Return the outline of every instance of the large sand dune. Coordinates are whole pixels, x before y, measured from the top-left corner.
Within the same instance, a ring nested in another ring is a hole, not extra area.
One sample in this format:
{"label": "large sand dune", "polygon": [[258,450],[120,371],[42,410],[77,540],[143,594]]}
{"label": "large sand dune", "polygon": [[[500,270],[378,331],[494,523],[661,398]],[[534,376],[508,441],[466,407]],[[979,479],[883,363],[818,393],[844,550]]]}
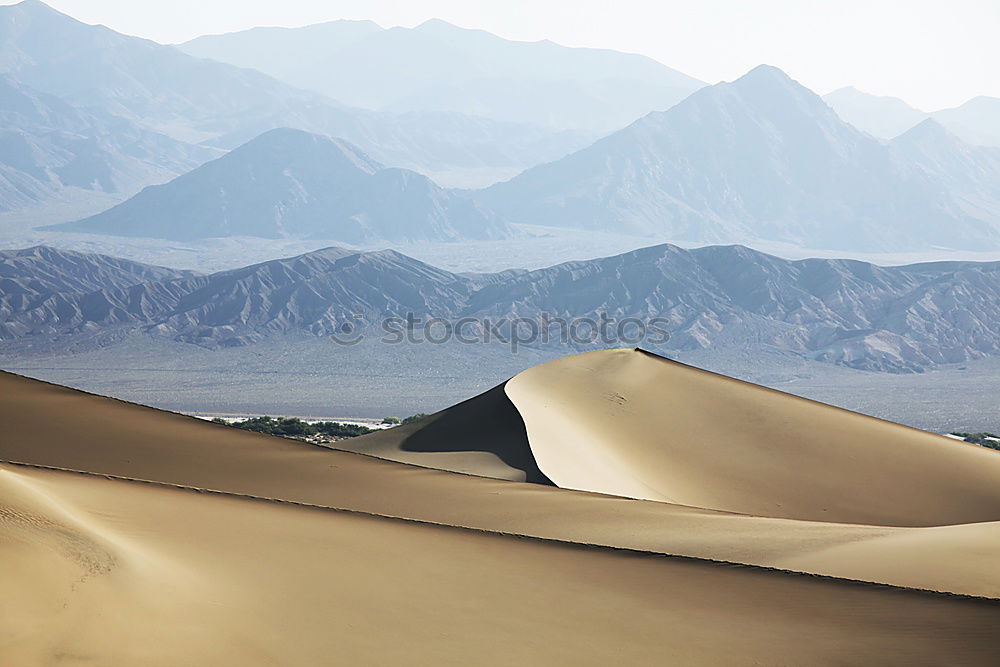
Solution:
{"label": "large sand dune", "polygon": [[528,370],[505,384],[507,393],[525,421],[531,448],[542,470],[559,486],[759,515],[825,521],[912,526],[976,522],[1000,518],[1000,460],[995,451],[832,407],[674,362],[641,351],[617,350],[558,360]]}
{"label": "large sand dune", "polygon": [[[638,350],[611,350],[560,359],[531,368],[501,385],[513,410],[504,410],[518,423],[499,434],[492,428],[490,450],[510,460],[529,461],[542,475],[541,481],[562,487],[755,515],[850,523],[921,526],[1000,519],[1000,457],[986,449],[712,373]],[[458,428],[446,428],[455,411],[479,415],[482,424],[499,402],[495,389],[411,427],[359,438],[343,444],[350,450],[423,465],[495,477],[517,478],[509,467],[470,464],[471,456],[459,468],[436,453],[414,453],[406,445],[422,436],[421,427],[433,429],[440,451],[476,447],[468,438],[467,416]]]}
{"label": "large sand dune", "polygon": [[0,374],[0,587],[0,663],[13,664],[664,664],[992,664],[1000,647],[995,631],[1000,613],[1000,454],[716,376],[636,351],[611,351],[564,359],[531,369],[493,391],[418,424],[350,442],[360,450],[413,465],[248,433],[7,374]]}

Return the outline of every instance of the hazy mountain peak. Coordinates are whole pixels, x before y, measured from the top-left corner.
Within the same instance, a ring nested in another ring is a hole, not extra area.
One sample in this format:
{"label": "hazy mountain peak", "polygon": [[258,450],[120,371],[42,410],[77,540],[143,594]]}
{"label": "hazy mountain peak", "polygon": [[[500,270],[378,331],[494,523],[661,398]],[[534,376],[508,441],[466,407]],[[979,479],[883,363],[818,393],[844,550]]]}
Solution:
{"label": "hazy mountain peak", "polygon": [[[758,107],[782,114],[792,108],[799,107],[807,113],[822,117],[831,115],[828,106],[820,97],[778,68],[770,65],[762,64],[754,68],[733,82],[718,84],[720,90],[733,90],[738,92],[744,100]],[[703,89],[707,95],[716,87]]]}
{"label": "hazy mountain peak", "polygon": [[811,99],[820,99],[816,94],[792,78],[780,68],[766,64],[762,64],[755,67],[740,77],[731,82],[717,84],[721,87],[727,87],[745,94],[751,94],[755,96],[787,96],[791,94],[798,96],[805,96]]}
{"label": "hazy mountain peak", "polygon": [[67,18],[71,18],[40,0],[22,0],[21,2],[11,5],[9,9],[17,9],[22,11],[39,12],[45,12],[52,14],[63,16],[67,16]]}
{"label": "hazy mountain peak", "polygon": [[1000,105],[1000,98],[982,95],[976,96],[970,99],[961,106],[966,107],[983,107],[996,108],[997,105]]}
{"label": "hazy mountain peak", "polygon": [[781,69],[775,66],[767,64],[761,64],[756,66],[742,76],[737,79],[734,83],[742,82],[745,83],[757,83],[765,81],[776,81],[788,85],[797,83]]}
{"label": "hazy mountain peak", "polygon": [[[978,188],[960,196],[943,186],[940,168],[910,169],[903,151],[895,151],[844,122],[822,99],[777,68],[764,65],[734,81],[701,89],[668,111],[650,114],[635,124],[557,162],[542,165],[484,191],[482,200],[515,222],[646,234],[698,243],[739,242],[755,237],[815,248],[894,249],[936,246],[970,248],[996,247],[1000,237],[995,211],[1000,204],[995,188]],[[1000,178],[1000,172],[987,160],[978,167],[962,167]],[[953,144],[936,141],[934,153],[947,152]],[[929,125],[920,132],[931,133],[936,129]]]}
{"label": "hazy mountain peak", "polygon": [[958,142],[960,140],[939,122],[933,118],[927,118],[896,138],[893,142],[934,141],[941,141]]}
{"label": "hazy mountain peak", "polygon": [[790,130],[788,123],[793,122],[801,127],[821,120],[828,125],[838,122],[834,114],[818,95],[790,77],[779,68],[765,64],[756,67],[732,82],[723,82],[700,89],[671,109],[651,116],[657,116],[661,122],[676,123],[683,117],[689,122],[705,127],[723,121],[715,115],[705,116],[709,109],[714,109],[719,113],[744,115],[751,114],[774,125],[782,131]]}
{"label": "hazy mountain peak", "polygon": [[454,31],[467,30],[464,28],[456,25],[439,18],[431,18],[416,26],[413,30],[424,32],[439,31]]}
{"label": "hazy mountain peak", "polygon": [[352,106],[395,112],[455,112],[505,122],[527,123],[537,127],[605,133],[622,127],[653,110],[665,110],[705,84],[644,56],[603,49],[572,48],[545,41],[532,42],[509,40],[480,29],[460,27],[435,17],[413,28],[395,27],[366,34],[340,35],[324,40],[315,39],[310,26],[270,36],[248,32],[198,39],[181,46],[188,53],[259,70],[302,88],[318,91]]}
{"label": "hazy mountain peak", "polygon": [[368,156],[356,146],[342,139],[328,137],[293,128],[283,127],[269,130],[234,150],[230,155],[241,156],[255,154],[260,159],[274,160],[280,163],[285,163],[298,157],[322,154],[325,159],[358,169],[370,175],[385,168],[382,165]]}
{"label": "hazy mountain peak", "polygon": [[969,100],[960,106],[935,112],[932,116],[965,141],[975,145],[1000,147],[1000,98],[985,96],[979,96]]}
{"label": "hazy mountain peak", "polygon": [[183,240],[203,238],[240,236],[336,239],[349,244],[376,241],[485,239],[507,237],[511,232],[502,220],[468,200],[443,189],[424,176],[404,169],[383,167],[348,142],[293,129],[281,128],[269,131],[225,155],[163,185],[146,188],[136,196],[100,214],[80,221],[52,227],[56,229]]}
{"label": "hazy mountain peak", "polygon": [[425,37],[455,43],[468,43],[469,47],[476,48],[487,45],[503,48],[503,44],[523,44],[531,42],[521,42],[517,40],[507,40],[486,30],[478,28],[470,28],[454,24],[439,18],[432,18],[409,30],[413,34],[418,34]]}
{"label": "hazy mountain peak", "polygon": [[901,99],[895,97],[874,95],[849,86],[834,91],[824,96],[824,101],[831,106],[840,118],[857,128],[874,136],[884,139],[895,138],[927,117],[926,113],[911,106]]}
{"label": "hazy mountain peak", "polygon": [[[40,0],[24,0],[14,5],[0,6],[0,18],[8,16],[8,26],[15,28],[36,27],[31,24],[37,23],[41,25],[57,26],[55,25],[95,28],[104,26],[94,26],[85,23],[48,5]],[[4,28],[0,21],[0,29]],[[28,21],[27,26],[22,22]]]}

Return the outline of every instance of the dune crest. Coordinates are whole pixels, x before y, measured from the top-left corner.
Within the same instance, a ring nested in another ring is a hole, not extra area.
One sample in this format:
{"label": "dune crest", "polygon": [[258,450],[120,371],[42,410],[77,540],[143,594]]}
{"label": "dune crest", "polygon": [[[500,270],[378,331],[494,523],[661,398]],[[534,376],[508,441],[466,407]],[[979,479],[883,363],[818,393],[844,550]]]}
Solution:
{"label": "dune crest", "polygon": [[507,382],[504,389],[523,418],[532,450],[540,468],[557,486],[754,515],[807,520],[899,526],[930,526],[1000,519],[1000,456],[984,448],[829,406],[678,363],[641,350],[608,350],[559,359],[531,368]]}

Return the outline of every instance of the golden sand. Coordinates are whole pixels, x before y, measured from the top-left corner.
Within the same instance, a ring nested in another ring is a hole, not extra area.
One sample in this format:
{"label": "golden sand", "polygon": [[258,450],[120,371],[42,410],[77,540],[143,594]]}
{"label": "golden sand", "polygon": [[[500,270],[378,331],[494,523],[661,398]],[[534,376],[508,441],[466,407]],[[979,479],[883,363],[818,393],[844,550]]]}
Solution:
{"label": "golden sand", "polygon": [[1000,612],[1000,454],[679,365],[638,351],[609,351],[563,359],[528,370],[494,391],[418,424],[343,443],[402,463],[264,436],[0,373],[0,592],[0,664],[295,664],[505,665],[620,664],[996,664]]}

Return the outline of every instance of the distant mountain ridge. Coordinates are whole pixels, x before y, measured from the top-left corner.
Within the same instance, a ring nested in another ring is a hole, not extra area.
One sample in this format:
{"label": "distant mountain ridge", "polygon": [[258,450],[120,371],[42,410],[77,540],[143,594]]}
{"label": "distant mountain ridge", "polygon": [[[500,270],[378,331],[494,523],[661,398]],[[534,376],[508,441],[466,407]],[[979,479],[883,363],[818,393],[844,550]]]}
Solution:
{"label": "distant mountain ridge", "polygon": [[166,268],[99,254],[57,249],[45,246],[15,250],[0,250],[0,280],[3,280],[3,295],[8,297],[13,294],[12,281],[24,286],[33,294],[40,295],[58,292],[76,294],[84,294],[101,289],[126,287],[143,282],[153,282],[170,279],[194,277],[197,273],[191,271]]}
{"label": "distant mountain ridge", "polygon": [[436,18],[413,28],[396,27],[385,29],[370,21],[337,21],[298,28],[258,28],[230,34],[203,36],[179,46],[187,53],[261,71],[301,88],[315,90],[355,106],[399,112],[426,111],[458,112],[504,121],[600,133],[616,130],[650,111],[668,108],[705,84],[644,56],[600,49],[568,48],[549,41],[527,42],[507,40],[482,30],[461,28]]}
{"label": "distant mountain ridge", "polygon": [[238,236],[327,238],[354,244],[382,241],[485,239],[510,237],[509,222],[655,236],[697,243],[780,241],[804,247],[854,251],[897,251],[943,247],[970,249],[1000,247],[1000,149],[969,146],[930,119],[884,144],[841,120],[822,99],[774,67],[760,66],[735,82],[704,88],[669,111],[651,114],[585,149],[479,192],[451,193],[406,170],[385,169],[364,155],[365,168],[334,169],[344,149],[353,154],[359,149],[289,128],[267,132],[229,155],[86,220],[54,227],[58,229],[174,239]]}
{"label": "distant mountain ridge", "polygon": [[872,135],[884,139],[895,138],[928,118],[934,119],[963,141],[976,146],[1000,147],[1000,99],[983,96],[976,97],[957,107],[935,111],[928,113],[914,108],[897,98],[871,95],[850,87],[831,92],[823,97],[843,120]]}
{"label": "distant mountain ridge", "polygon": [[[983,153],[973,159],[989,171],[975,176],[939,173],[927,162],[919,170],[906,163],[905,155],[867,135],[840,119],[822,99],[772,66],[759,66],[738,80],[701,89],[668,111],[649,114],[630,126],[560,160],[532,168],[511,180],[479,193],[480,201],[517,222],[646,234],[700,243],[764,240],[787,242],[804,247],[849,250],[896,250],[932,246],[971,248],[1000,247],[1000,218],[973,213],[992,210],[998,204],[991,192],[953,192],[947,182],[953,178],[1000,182],[1000,171],[992,170],[992,158]],[[971,154],[990,150],[969,147],[960,150]],[[962,144],[947,138],[948,147]]]}
{"label": "distant mountain ridge", "polygon": [[937,111],[932,115],[936,120],[944,125],[952,132],[967,142],[976,145],[1000,147],[1000,98],[983,96],[978,96],[955,108]]}
{"label": "distant mountain ridge", "polygon": [[960,213],[974,219],[986,221],[1000,221],[1000,148],[973,146],[963,142],[934,119],[930,117],[890,142],[893,155],[901,161],[901,168],[917,172],[948,192],[955,209]]}
{"label": "distant mountain ridge", "polygon": [[[76,21],[34,0],[0,8],[0,148],[0,210],[16,210],[83,189],[124,197],[147,185],[162,183],[227,150],[249,145],[276,128],[294,128],[348,142],[385,168],[356,193],[380,193],[364,202],[331,201],[324,191],[345,192],[327,177],[306,193],[287,175],[270,173],[270,187],[255,189],[219,172],[173,201],[154,197],[179,191],[175,183],[88,220],[89,229],[166,238],[200,238],[208,235],[312,236],[322,224],[305,213],[333,212],[343,242],[504,237],[506,222],[589,229],[697,243],[777,242],[818,249],[897,252],[937,247],[980,250],[1000,247],[1000,170],[994,149],[963,143],[950,134],[916,126],[890,142],[879,141],[840,119],[823,100],[773,67],[761,66],[734,82],[703,87],[667,110],[652,113],[592,144],[594,129],[560,131],[421,106],[404,114],[347,107],[319,93],[299,89],[256,71],[191,56],[183,51]],[[312,65],[333,77],[362,77],[368,67],[384,77],[368,83],[400,95],[432,95],[437,85],[498,111],[485,93],[493,81],[515,109],[530,107],[542,119],[549,95],[558,101],[555,114],[600,112],[601,104],[559,93],[560,81],[589,94],[599,88],[623,110],[622,87],[641,97],[658,86],[701,85],[645,57],[592,49],[571,49],[548,42],[516,42],[432,20],[414,29],[382,29],[368,22],[337,22],[301,29],[263,29],[198,43],[238,46],[237,51],[267,63],[267,49],[290,47],[278,66],[296,69],[311,49],[326,45]],[[991,98],[976,98],[943,125],[989,127]],[[468,189],[519,174],[472,194],[447,191],[434,183],[457,183]],[[359,56],[357,68],[337,68],[325,57]],[[178,183],[192,185],[207,173],[197,169]],[[404,224],[401,210],[415,206],[412,225]],[[379,101],[398,110],[400,101]]]}
{"label": "distant mountain ridge", "polygon": [[194,277],[194,272],[158,267],[102,255],[39,247],[0,252],[0,326],[4,337],[19,336],[34,327],[54,318],[67,325],[72,321],[85,326],[89,322],[91,330],[122,321],[96,303],[93,295],[126,288],[143,283],[155,284],[162,281]]}
{"label": "distant mountain ridge", "polygon": [[67,188],[130,195],[149,182],[161,182],[186,171],[217,155],[219,151],[178,141],[98,110],[85,110],[74,107],[53,96],[37,92],[7,76],[0,75],[0,211],[12,210],[41,202]]}
{"label": "distant mountain ridge", "polygon": [[524,124],[503,123],[456,113],[411,113],[402,115],[347,107],[321,94],[298,89],[259,72],[188,55],[177,48],[114,32],[107,27],[86,25],[51,8],[38,0],[26,0],[16,5],[0,6],[0,73],[26,86],[83,110],[95,110],[181,142],[229,150],[272,128],[293,127],[349,140],[385,164],[413,169],[468,188],[507,177],[531,164],[561,156],[588,143],[594,135],[587,132],[558,132]]}
{"label": "distant mountain ridge", "polygon": [[850,87],[845,87],[823,96],[823,100],[827,102],[842,119],[859,129],[879,138],[888,139],[897,137],[929,117],[928,113],[912,107],[902,100],[897,98],[871,95]]}
{"label": "distant mountain ridge", "polygon": [[[917,372],[933,366],[1000,354],[1000,263],[948,262],[885,268],[853,260],[784,260],[739,246],[714,246],[688,250],[664,244],[602,259],[567,263],[540,270],[468,277],[437,269],[394,251],[360,252],[334,248],[208,275],[181,275],[108,257],[39,248],[0,254],[0,272],[7,257],[30,257],[29,271],[53,277],[32,298],[7,298],[0,314],[0,337],[9,344],[56,350],[92,335],[116,336],[131,331],[211,348],[245,345],[284,334],[382,336],[381,322],[388,317],[405,317],[510,321],[519,317],[538,321],[542,316],[597,319],[602,313],[613,320],[661,318],[671,338],[657,349],[664,351],[756,346],[865,370]],[[107,282],[102,287],[80,277],[81,272]]]}
{"label": "distant mountain ridge", "polygon": [[385,168],[348,143],[293,129],[278,129],[267,132],[239,148],[163,185],[148,187],[134,197],[102,213],[80,221],[56,225],[51,229],[182,240],[216,237],[241,236],[337,239],[345,243],[506,238],[512,234],[505,222],[468,199],[443,190],[426,177],[405,169]]}

